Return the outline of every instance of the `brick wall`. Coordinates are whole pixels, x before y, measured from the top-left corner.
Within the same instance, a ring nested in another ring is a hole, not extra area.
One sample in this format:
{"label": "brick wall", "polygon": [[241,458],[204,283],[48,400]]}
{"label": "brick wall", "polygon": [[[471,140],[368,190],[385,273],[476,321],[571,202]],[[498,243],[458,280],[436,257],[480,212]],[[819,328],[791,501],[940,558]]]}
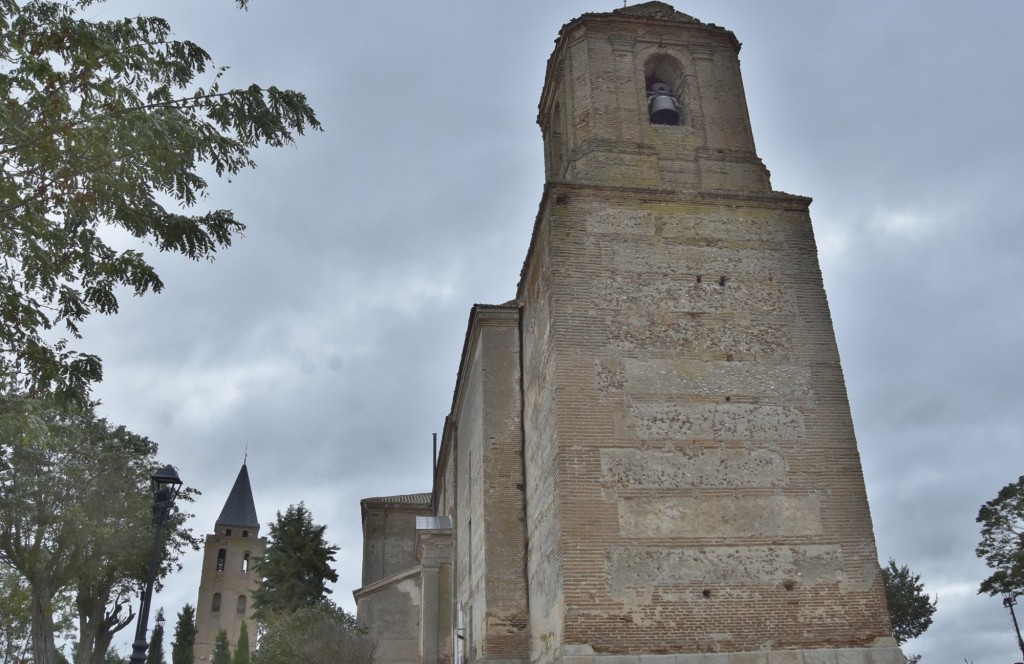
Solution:
{"label": "brick wall", "polygon": [[444,440],[451,447],[444,458],[456,460],[455,488],[444,486],[439,493],[458,496],[450,507],[455,522],[455,602],[462,607],[465,629],[463,645],[469,650],[468,659],[490,661],[525,661],[529,658],[528,620],[527,615],[523,470],[519,394],[518,313],[516,306],[476,306],[472,314],[454,406]]}
{"label": "brick wall", "polygon": [[[226,631],[230,645],[233,649],[239,637],[242,623],[246,623],[251,648],[256,649],[256,624],[250,620],[253,609],[251,594],[259,586],[259,578],[254,569],[255,561],[262,557],[266,546],[266,538],[258,538],[258,529],[217,526],[217,532],[206,536],[200,584],[196,609],[196,621],[195,662],[210,662],[216,637],[221,628]],[[222,549],[225,553],[222,567],[218,565],[219,553]],[[244,604],[240,605],[238,599],[245,596]],[[219,595],[215,610],[214,595]]]}
{"label": "brick wall", "polygon": [[[550,482],[558,496],[561,527],[553,542],[530,541],[531,550],[553,549],[564,595],[561,645],[586,644],[599,653],[735,652],[764,649],[869,646],[889,632],[863,479],[804,199],[774,194],[736,198],[720,195],[695,196],[563,185],[553,187],[536,239],[549,250],[535,252],[527,273],[544,272],[551,297],[549,361],[557,367],[552,381],[529,381],[531,391],[555,391],[553,431],[533,426],[526,432],[527,484]],[[556,463],[533,464],[553,444]]]}
{"label": "brick wall", "polygon": [[[549,65],[539,120],[546,139],[548,183],[519,288],[524,326],[524,413],[532,657],[539,662],[605,655],[822,651],[880,647],[879,656],[895,658],[857,449],[808,211],[809,199],[772,192],[767,172],[755,152],[739,67],[739,43],[731,32],[693,20],[660,3],[648,3],[605,14],[586,15],[564,27]],[[675,81],[684,110],[679,125],[651,125],[647,110],[646,79],[652,72]]]}

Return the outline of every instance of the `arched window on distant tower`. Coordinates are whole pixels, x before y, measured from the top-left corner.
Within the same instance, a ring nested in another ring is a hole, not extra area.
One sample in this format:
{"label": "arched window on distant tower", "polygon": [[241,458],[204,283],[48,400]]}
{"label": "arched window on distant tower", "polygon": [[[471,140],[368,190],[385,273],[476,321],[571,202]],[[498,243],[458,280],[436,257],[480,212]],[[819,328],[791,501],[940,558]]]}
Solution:
{"label": "arched window on distant tower", "polygon": [[249,552],[245,552],[242,561],[242,573],[247,574],[249,570],[250,554]]}
{"label": "arched window on distant tower", "polygon": [[221,593],[215,593],[212,598],[212,602],[211,609],[212,612],[219,612],[221,604]]}
{"label": "arched window on distant tower", "polygon": [[667,55],[652,56],[645,65],[645,86],[650,124],[667,125],[689,125],[689,120],[685,100],[685,91],[683,71],[678,61]]}
{"label": "arched window on distant tower", "polygon": [[220,548],[218,552],[216,571],[223,572],[225,568],[226,553],[226,549]]}
{"label": "arched window on distant tower", "polygon": [[245,595],[239,595],[237,601],[237,614],[244,614],[246,610],[246,601],[247,599]]}

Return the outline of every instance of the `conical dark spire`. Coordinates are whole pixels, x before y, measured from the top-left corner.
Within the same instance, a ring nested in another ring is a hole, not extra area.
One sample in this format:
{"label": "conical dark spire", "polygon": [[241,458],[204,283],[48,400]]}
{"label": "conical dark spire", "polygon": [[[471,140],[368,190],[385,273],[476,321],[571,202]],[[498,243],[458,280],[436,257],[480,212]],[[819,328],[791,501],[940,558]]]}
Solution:
{"label": "conical dark spire", "polygon": [[246,464],[244,462],[242,466],[216,524],[218,526],[228,526],[247,527],[255,529],[259,529],[259,523],[256,512]]}

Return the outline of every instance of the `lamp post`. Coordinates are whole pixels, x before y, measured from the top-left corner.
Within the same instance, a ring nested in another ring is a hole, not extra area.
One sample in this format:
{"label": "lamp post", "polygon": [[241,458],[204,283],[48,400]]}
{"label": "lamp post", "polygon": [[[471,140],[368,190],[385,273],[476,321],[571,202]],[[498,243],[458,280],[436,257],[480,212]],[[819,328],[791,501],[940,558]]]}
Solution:
{"label": "lamp post", "polygon": [[1024,656],[1024,639],[1022,639],[1019,625],[1017,621],[1013,607],[1017,602],[1016,598],[1010,594],[1004,594],[1003,603],[1004,607],[1008,608],[1011,614],[1011,616],[1015,629],[1018,641],[1018,644],[1021,650],[1022,656]]}
{"label": "lamp post", "polygon": [[133,664],[145,664],[148,646],[146,638],[152,592],[159,563],[160,546],[162,531],[181,486],[182,481],[173,467],[168,464],[150,476],[153,493],[153,507],[154,537],[146,584],[143,591],[133,651],[129,661]]}

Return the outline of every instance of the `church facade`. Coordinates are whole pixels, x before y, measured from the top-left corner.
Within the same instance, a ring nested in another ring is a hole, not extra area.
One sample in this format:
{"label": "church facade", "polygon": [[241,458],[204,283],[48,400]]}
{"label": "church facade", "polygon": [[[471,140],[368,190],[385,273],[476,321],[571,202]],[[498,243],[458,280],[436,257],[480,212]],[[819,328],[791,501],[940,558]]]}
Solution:
{"label": "church facade", "polygon": [[739,42],[731,32],[676,11],[662,2],[649,2],[605,13],[585,14],[562,27],[549,61],[538,117],[544,139],[546,183],[515,299],[501,305],[475,305],[471,312],[450,414],[446,418],[430,493],[362,500],[364,536],[363,587],[355,592],[359,619],[379,642],[380,661],[602,664],[904,664],[891,633],[860,462],[806,198],[775,191],[754,146],[739,66]]}

